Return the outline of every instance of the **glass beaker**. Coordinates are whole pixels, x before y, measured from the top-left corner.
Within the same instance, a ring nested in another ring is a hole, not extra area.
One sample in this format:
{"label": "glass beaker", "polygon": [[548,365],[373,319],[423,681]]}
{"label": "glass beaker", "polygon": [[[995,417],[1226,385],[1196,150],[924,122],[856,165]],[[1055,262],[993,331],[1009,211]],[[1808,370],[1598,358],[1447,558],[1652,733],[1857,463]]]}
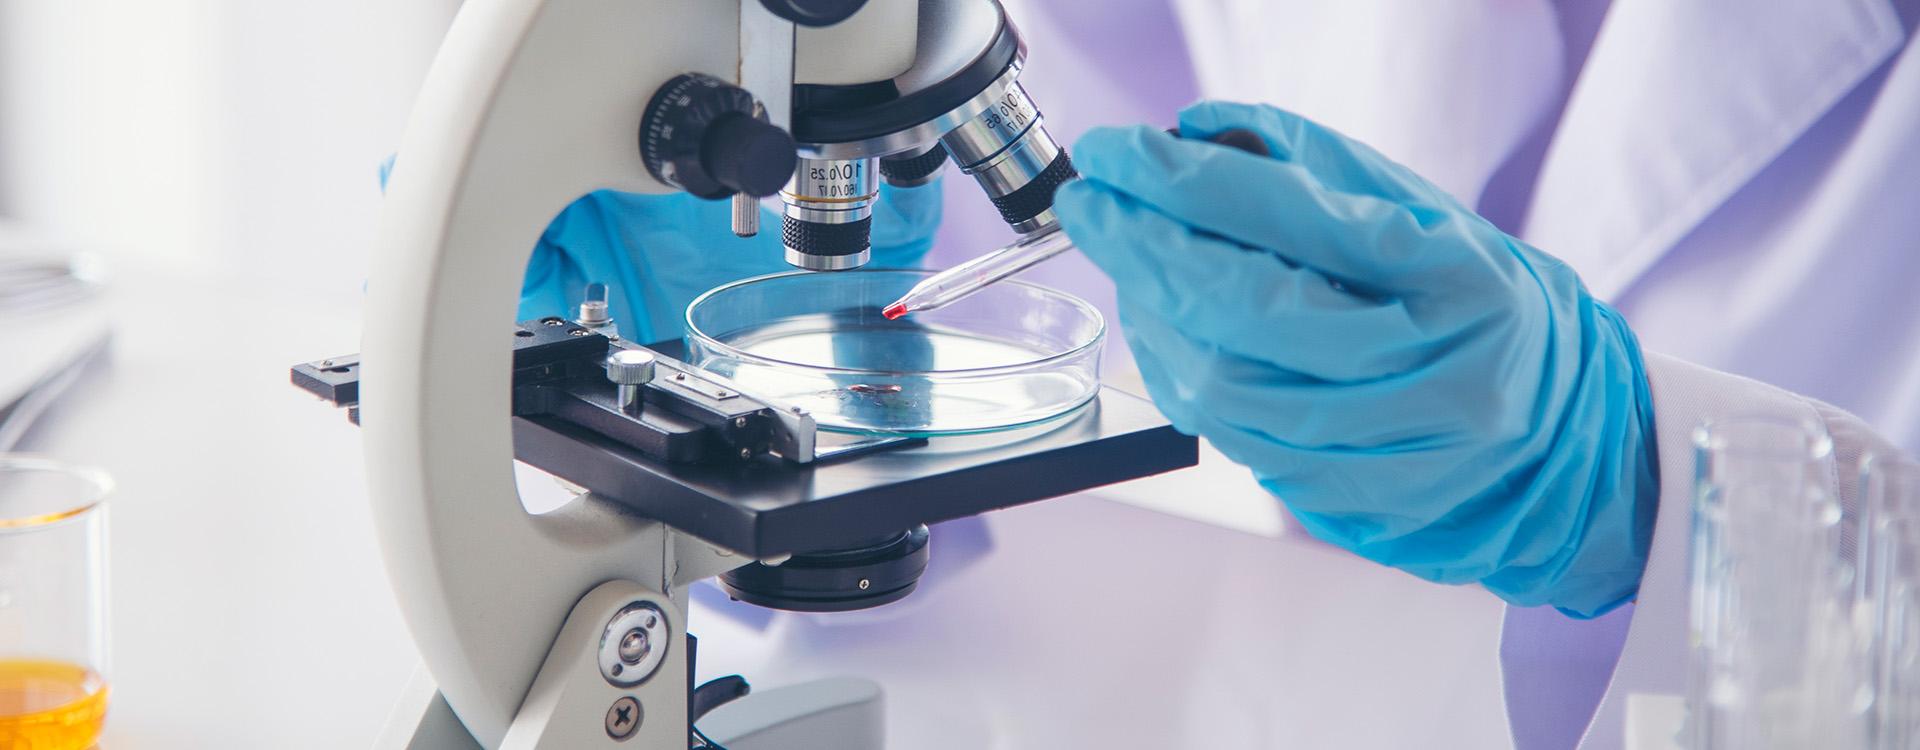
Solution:
{"label": "glass beaker", "polygon": [[1841,552],[1841,519],[1831,441],[1818,424],[1765,417],[1741,417],[1704,424],[1695,432],[1696,468],[1691,559],[1691,657],[1688,698],[1693,750],[1744,748],[1857,747],[1864,741],[1871,695],[1863,649],[1853,623],[1853,561]]}
{"label": "glass beaker", "polygon": [[105,501],[113,486],[104,472],[40,457],[0,454],[0,749],[81,750],[94,746],[101,731],[107,706],[105,608]]}
{"label": "glass beaker", "polygon": [[1861,486],[1863,513],[1860,550],[1862,577],[1858,589],[1868,616],[1875,701],[1873,748],[1920,748],[1920,462],[1900,456],[1870,456],[1861,463]]}

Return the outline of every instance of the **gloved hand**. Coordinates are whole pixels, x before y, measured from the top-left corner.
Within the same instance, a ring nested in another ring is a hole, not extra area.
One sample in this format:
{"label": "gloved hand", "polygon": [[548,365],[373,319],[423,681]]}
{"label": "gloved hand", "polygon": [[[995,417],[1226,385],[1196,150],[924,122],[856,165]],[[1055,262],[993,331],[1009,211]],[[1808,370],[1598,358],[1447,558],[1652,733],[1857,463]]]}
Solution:
{"label": "gloved hand", "polygon": [[[778,217],[763,208],[759,235],[741,239],[730,232],[731,204],[726,200],[705,201],[685,194],[645,195],[602,190],[576,200],[551,223],[538,242],[528,266],[519,313],[522,320],[554,315],[572,318],[590,282],[606,283],[610,288],[610,311],[623,339],[645,342],[676,338],[684,334],[684,311],[693,298],[720,284],[752,276],[790,270],[782,251]],[[883,185],[873,208],[871,267],[916,267],[931,246],[941,215],[940,179],[922,187],[900,188]]]}
{"label": "gloved hand", "polygon": [[[1477,582],[1515,605],[1552,604],[1575,616],[1595,616],[1632,599],[1648,552],[1657,496],[1651,401],[1637,341],[1618,313],[1591,297],[1569,266],[1503,233],[1423,179],[1357,142],[1277,108],[1204,102],[1181,112],[1181,140],[1152,127],[1098,129],[1083,136],[1072,151],[1082,178],[1059,189],[1056,206],[1064,231],[1117,285],[1123,326],[1153,400],[1181,431],[1205,436],[1224,454],[1250,467],[1316,537],[1439,583]],[[1263,158],[1198,140],[1230,128],[1249,128],[1265,137],[1274,158]]]}

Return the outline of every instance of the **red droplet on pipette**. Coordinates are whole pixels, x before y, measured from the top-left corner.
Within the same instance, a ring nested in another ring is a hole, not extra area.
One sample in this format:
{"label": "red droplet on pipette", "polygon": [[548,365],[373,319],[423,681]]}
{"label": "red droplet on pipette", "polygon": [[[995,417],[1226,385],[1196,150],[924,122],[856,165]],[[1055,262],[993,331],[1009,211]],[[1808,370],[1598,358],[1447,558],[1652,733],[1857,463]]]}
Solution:
{"label": "red droplet on pipette", "polygon": [[908,313],[906,306],[900,303],[893,303],[882,309],[882,313],[885,318],[889,320],[894,320],[904,316]]}

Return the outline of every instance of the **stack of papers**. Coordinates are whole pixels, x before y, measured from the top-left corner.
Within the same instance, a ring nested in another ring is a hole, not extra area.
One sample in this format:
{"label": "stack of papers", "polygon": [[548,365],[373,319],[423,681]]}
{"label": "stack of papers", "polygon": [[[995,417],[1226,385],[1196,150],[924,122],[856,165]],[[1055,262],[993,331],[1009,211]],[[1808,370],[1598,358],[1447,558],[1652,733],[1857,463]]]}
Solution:
{"label": "stack of papers", "polygon": [[98,262],[85,253],[78,253],[16,227],[0,224],[0,452],[13,450],[38,418],[79,380],[89,366],[105,357],[110,334]]}

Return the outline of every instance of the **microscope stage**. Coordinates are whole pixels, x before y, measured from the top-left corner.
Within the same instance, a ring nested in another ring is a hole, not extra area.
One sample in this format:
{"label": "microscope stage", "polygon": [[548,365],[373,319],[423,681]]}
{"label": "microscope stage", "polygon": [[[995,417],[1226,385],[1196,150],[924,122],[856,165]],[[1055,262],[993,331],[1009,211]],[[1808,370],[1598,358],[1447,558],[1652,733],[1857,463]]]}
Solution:
{"label": "microscope stage", "polygon": [[[756,558],[851,547],[909,529],[1193,466],[1198,460],[1197,439],[1178,433],[1147,400],[1104,387],[1086,404],[1045,423],[1001,431],[920,439],[867,437],[807,429],[818,443],[801,463],[774,454],[787,444],[769,406],[737,394],[715,394],[662,377],[647,385],[645,410],[628,414],[616,405],[616,391],[604,372],[610,340],[557,318],[521,323],[514,337],[515,389],[512,425],[516,459],[713,544]],[[290,374],[294,385],[347,410],[349,418],[358,424],[360,357],[348,355],[294,365]],[[672,340],[649,345],[649,349],[682,369],[683,343]]]}
{"label": "microscope stage", "polygon": [[677,464],[656,460],[581,427],[543,416],[514,418],[514,439],[517,458],[683,531],[746,556],[765,558],[787,553],[844,547],[881,535],[1193,466],[1197,461],[1197,439],[1178,433],[1146,400],[1104,387],[1098,397],[1077,411],[1043,425],[996,433],[932,438],[920,443],[801,466],[765,456],[750,460]]}

